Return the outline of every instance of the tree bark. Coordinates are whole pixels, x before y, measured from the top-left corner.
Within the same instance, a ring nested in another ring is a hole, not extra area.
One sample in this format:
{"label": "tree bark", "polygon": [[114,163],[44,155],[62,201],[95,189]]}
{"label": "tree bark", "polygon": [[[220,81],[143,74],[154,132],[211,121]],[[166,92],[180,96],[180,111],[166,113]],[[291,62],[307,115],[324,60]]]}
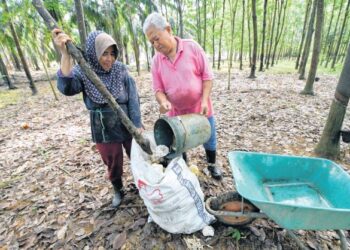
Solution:
{"label": "tree bark", "polygon": [[11,57],[13,58],[14,62],[15,68],[17,71],[21,71],[21,65],[19,59],[16,54],[15,51],[12,50],[12,47],[11,50]]}
{"label": "tree bark", "polygon": [[199,44],[203,46],[201,36],[202,36],[201,33],[201,13],[200,4],[200,0],[196,0],[196,14],[197,30],[197,40]]}
{"label": "tree bark", "polygon": [[278,0],[276,0],[275,3],[273,16],[271,32],[269,39],[269,46],[267,55],[266,68],[267,69],[269,68],[270,64],[271,50],[272,50],[274,35],[276,15],[278,3]]}
{"label": "tree bark", "polygon": [[10,76],[7,69],[5,64],[1,56],[1,53],[0,55],[0,72],[2,76],[2,77],[7,85],[8,85],[9,89],[15,89],[18,87],[15,87],[10,78]]}
{"label": "tree bark", "polygon": [[296,63],[295,67],[296,71],[299,67],[300,59],[305,38],[307,26],[306,26],[309,16],[310,9],[312,0],[308,0],[307,4],[306,9],[304,20],[302,35],[302,38],[299,47]]}
{"label": "tree bark", "polygon": [[317,15],[315,33],[311,63],[306,84],[303,91],[302,90],[301,94],[310,95],[314,95],[313,86],[317,70],[320,52],[321,48],[322,41],[322,34],[324,14],[324,0],[317,0]]}
{"label": "tree bark", "polygon": [[243,68],[243,49],[244,33],[244,28],[245,12],[245,2],[246,1],[242,0],[242,21],[241,26],[242,24],[241,29],[241,40],[240,42],[241,44],[239,58],[240,63],[239,68],[241,71]]}
{"label": "tree bark", "polygon": [[260,66],[259,71],[263,71],[264,60],[264,56],[265,40],[266,26],[266,22],[267,6],[267,0],[264,0],[264,9],[263,20],[262,37],[261,47],[260,62]]}
{"label": "tree bark", "polygon": [[223,28],[224,18],[225,10],[225,6],[226,0],[223,0],[223,4],[221,20],[220,28],[219,45],[218,60],[218,64],[217,68],[219,71],[221,64],[221,60],[222,44],[222,40]]}
{"label": "tree bark", "polygon": [[299,79],[301,80],[305,79],[305,70],[308,58],[312,40],[312,35],[314,31],[314,25],[316,9],[317,4],[317,0],[312,0],[314,1],[310,18],[309,23],[308,31],[305,43],[301,61],[299,69]]}
{"label": "tree bark", "polygon": [[215,0],[213,1],[212,12],[212,68],[215,68],[215,30],[217,10],[217,1]]}
{"label": "tree bark", "polygon": [[251,45],[251,34],[250,21],[251,19],[249,18],[251,13],[251,9],[249,3],[251,2],[248,0],[247,3],[247,17],[249,17],[245,20],[247,20],[248,36],[248,48],[249,64],[249,68],[251,67],[252,63],[252,55],[251,50],[252,52]]}
{"label": "tree bark", "polygon": [[182,38],[184,38],[184,33],[183,16],[183,2],[180,0],[175,0],[178,13],[179,17],[179,36]]}
{"label": "tree bark", "polygon": [[330,43],[328,47],[327,56],[326,55],[325,65],[326,69],[328,66],[329,61],[330,63],[332,52],[333,54],[333,47],[337,31],[338,31],[338,26],[340,18],[342,12],[342,8],[344,0],[341,0],[341,1],[337,18],[335,26],[333,32],[333,38]]}
{"label": "tree bark", "polygon": [[127,36],[124,36],[123,39],[123,43],[125,54],[125,62],[128,66],[129,65],[129,61],[128,48],[128,41]]}
{"label": "tree bark", "polygon": [[258,37],[257,32],[257,25],[256,6],[256,0],[252,0],[252,12],[253,30],[253,49],[252,60],[251,71],[249,77],[250,78],[256,78],[255,74],[256,68],[257,50]]}
{"label": "tree bark", "polygon": [[231,80],[231,74],[233,55],[233,41],[235,26],[235,19],[237,7],[237,4],[238,0],[235,1],[235,5],[233,2],[235,0],[229,0],[230,9],[231,27],[231,33],[230,44],[229,53],[228,72],[228,90],[230,90]]}
{"label": "tree bark", "polygon": [[78,28],[80,37],[81,46],[83,50],[84,52],[85,50],[86,42],[86,38],[87,36],[85,24],[84,11],[83,6],[81,0],[74,0],[77,17]]}
{"label": "tree bark", "polygon": [[204,17],[204,31],[203,44],[203,48],[205,52],[206,48],[206,44],[207,28],[207,0],[203,0],[204,4],[204,15],[203,13]]}
{"label": "tree bark", "polygon": [[340,76],[330,110],[328,116],[327,121],[322,134],[320,140],[315,149],[315,153],[320,156],[330,158],[334,158],[338,157],[340,150],[339,140],[340,136],[340,132],[345,115],[350,95],[350,45],[349,43],[346,59]]}
{"label": "tree bark", "polygon": [[[330,44],[331,40],[330,36],[328,35],[330,35],[330,31],[333,23],[334,14],[336,6],[336,0],[333,0],[332,10],[330,20],[328,27],[327,32],[325,36],[324,43],[322,49],[322,51],[326,52],[327,46],[328,45]],[[325,56],[322,60],[322,62],[326,59]]]}
{"label": "tree bark", "polygon": [[[38,91],[35,85],[32,77],[26,60],[23,53],[15,28],[11,20],[9,20],[9,24],[12,36],[14,40],[17,50],[17,51],[22,62],[23,67],[28,80],[29,80],[29,85],[31,89],[33,95],[36,95]],[[2,0],[4,6],[5,12],[9,13],[9,10],[7,5],[6,0]]]}
{"label": "tree bark", "polygon": [[338,56],[340,46],[344,31],[347,20],[348,15],[349,11],[350,0],[348,0],[347,6],[346,8],[344,17],[343,22],[341,29],[341,30],[336,47],[335,54],[333,56],[332,65],[331,63],[331,68],[334,69],[335,67],[336,60]]}
{"label": "tree bark", "polygon": [[[281,37],[284,30],[284,25],[286,13],[287,3],[288,5],[288,0],[285,0],[285,2],[282,0],[281,3],[281,8],[280,13],[278,19],[278,25],[276,34],[276,38],[275,42],[274,47],[272,58],[271,66],[274,66],[275,64],[275,59],[277,47],[279,43]],[[282,18],[282,23],[280,27],[280,23],[281,15],[283,15]],[[283,4],[283,2],[284,3],[284,7]]]}
{"label": "tree bark", "polygon": [[[96,74],[90,67],[79,50],[78,50],[70,40],[66,44],[68,51],[77,62],[80,66],[84,73],[94,84],[107,101],[109,105],[118,116],[121,120],[123,124],[143,150],[149,154],[153,154],[150,147],[150,142],[145,138],[142,135],[133,124],[115,100],[112,95],[107,89]],[[44,20],[49,29],[51,30],[54,28],[58,27],[57,24],[45,8],[41,0],[33,0],[32,3]]]}

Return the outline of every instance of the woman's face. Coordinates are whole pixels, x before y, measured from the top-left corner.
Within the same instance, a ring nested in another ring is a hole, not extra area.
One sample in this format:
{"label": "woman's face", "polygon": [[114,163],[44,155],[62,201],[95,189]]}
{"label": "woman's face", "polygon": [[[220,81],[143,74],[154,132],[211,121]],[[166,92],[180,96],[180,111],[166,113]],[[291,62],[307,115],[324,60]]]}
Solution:
{"label": "woman's face", "polygon": [[112,67],[112,66],[116,59],[116,53],[113,45],[109,47],[108,47],[101,56],[99,60],[99,63],[101,66],[105,71],[109,71]]}

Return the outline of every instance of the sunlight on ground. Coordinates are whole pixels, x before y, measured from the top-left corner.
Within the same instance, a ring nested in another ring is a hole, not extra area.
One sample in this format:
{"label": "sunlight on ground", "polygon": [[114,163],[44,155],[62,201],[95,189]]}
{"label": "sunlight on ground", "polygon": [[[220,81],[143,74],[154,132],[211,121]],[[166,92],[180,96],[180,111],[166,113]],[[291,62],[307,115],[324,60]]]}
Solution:
{"label": "sunlight on ground", "polygon": [[9,90],[8,89],[0,91],[0,109],[4,108],[9,105],[14,105],[18,103],[18,102],[21,98],[23,93],[23,90],[21,89]]}

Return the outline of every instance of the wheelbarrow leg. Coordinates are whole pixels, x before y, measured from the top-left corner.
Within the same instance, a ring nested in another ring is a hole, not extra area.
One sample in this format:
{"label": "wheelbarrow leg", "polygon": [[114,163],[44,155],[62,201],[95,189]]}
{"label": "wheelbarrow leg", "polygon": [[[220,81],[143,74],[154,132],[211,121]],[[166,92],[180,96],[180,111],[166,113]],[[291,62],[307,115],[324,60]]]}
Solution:
{"label": "wheelbarrow leg", "polygon": [[286,230],[288,235],[293,239],[294,239],[297,244],[298,245],[300,249],[304,250],[308,250],[307,246],[306,248],[305,246],[293,232],[289,230]]}
{"label": "wheelbarrow leg", "polygon": [[348,249],[347,246],[348,244],[345,236],[343,231],[341,230],[336,230],[337,234],[338,234],[340,239],[341,247],[342,250],[346,250]]}

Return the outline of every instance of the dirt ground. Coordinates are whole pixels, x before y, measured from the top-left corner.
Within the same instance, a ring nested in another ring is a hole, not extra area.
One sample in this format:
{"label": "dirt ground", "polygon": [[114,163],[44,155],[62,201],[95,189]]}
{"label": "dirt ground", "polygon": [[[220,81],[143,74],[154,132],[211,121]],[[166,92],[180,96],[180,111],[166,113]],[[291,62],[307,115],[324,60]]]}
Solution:
{"label": "dirt ground", "polygon": [[[105,168],[91,140],[88,114],[83,103],[81,96],[67,97],[59,94],[59,100],[55,101],[47,81],[36,81],[39,92],[38,96],[32,96],[22,73],[16,72],[15,78],[18,88],[15,92],[19,102],[4,106],[0,113],[0,249],[109,249],[113,248],[132,249],[298,249],[296,242],[290,238],[285,230],[270,220],[258,219],[246,226],[234,228],[217,222],[213,225],[215,232],[214,237],[204,237],[201,233],[173,235],[163,230],[154,223],[147,223],[148,213],[135,187],[129,166],[129,161],[125,156],[125,171],[126,195],[119,209],[110,208],[112,187],[104,178]],[[235,189],[232,175],[227,159],[227,152],[235,150],[254,151],[293,155],[313,156],[313,150],[321,135],[328,113],[338,78],[333,76],[320,75],[320,81],[315,83],[315,96],[304,96],[299,94],[306,82],[298,80],[297,74],[279,74],[259,73],[255,80],[247,79],[248,71],[235,71],[231,80],[231,89],[227,90],[227,72],[217,70],[212,96],[217,124],[219,163],[224,171],[224,177],[221,182],[214,180],[201,171],[198,178],[206,198],[216,196]],[[147,130],[152,130],[154,123],[159,116],[158,107],[152,92],[150,74],[145,72],[140,76],[134,76],[139,89],[143,122]],[[294,233],[311,249],[339,249],[339,239],[335,231],[311,231],[299,230]],[[189,151],[189,161],[203,171],[205,167],[204,150],[199,147]],[[349,173],[350,165],[350,155],[349,146],[341,141],[341,157],[337,162]],[[344,128],[350,128],[349,116],[345,115]],[[33,76],[37,80],[44,79],[42,72],[38,72]],[[8,93],[7,89],[2,85],[0,93]],[[349,231],[346,235],[349,243]]]}

